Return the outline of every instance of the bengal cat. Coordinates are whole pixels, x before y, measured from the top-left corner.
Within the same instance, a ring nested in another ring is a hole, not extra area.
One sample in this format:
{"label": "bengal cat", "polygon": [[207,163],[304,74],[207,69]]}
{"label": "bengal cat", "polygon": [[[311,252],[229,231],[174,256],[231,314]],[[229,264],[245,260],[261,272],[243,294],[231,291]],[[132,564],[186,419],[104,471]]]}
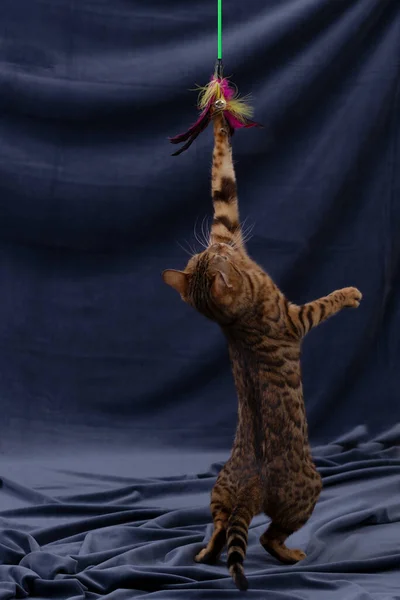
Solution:
{"label": "bengal cat", "polygon": [[227,339],[234,378],[238,396],[238,423],[231,456],[219,474],[211,495],[211,510],[214,526],[213,534],[207,545],[194,559],[198,562],[215,562],[227,543],[227,565],[237,587],[245,591],[248,585],[243,566],[247,545],[248,529],[253,516],[263,512],[272,519],[260,541],[264,549],[283,563],[293,564],[305,558],[305,552],[285,546],[285,540],[309,520],[322,488],[321,479],[311,458],[302,389],[300,362],[301,341],[307,332],[345,307],[358,308],[362,295],[355,287],[349,287],[335,291],[327,296],[300,306],[289,302],[264,270],[249,257],[246,251],[239,219],[237,192],[228,127],[221,112],[214,115],[214,143],[212,173],[212,190],[214,217],[207,249],[191,257],[184,271],[166,270],[163,274],[164,281],[178,291],[184,301],[220,325]]}

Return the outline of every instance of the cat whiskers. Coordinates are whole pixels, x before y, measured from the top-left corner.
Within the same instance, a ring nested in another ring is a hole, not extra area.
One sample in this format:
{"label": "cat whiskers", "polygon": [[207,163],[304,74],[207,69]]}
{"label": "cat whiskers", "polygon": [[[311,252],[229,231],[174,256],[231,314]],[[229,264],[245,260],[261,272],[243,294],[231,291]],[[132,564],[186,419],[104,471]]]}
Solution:
{"label": "cat whiskers", "polygon": [[211,233],[209,224],[208,217],[206,214],[202,222],[201,229],[202,235],[207,247],[209,247],[211,242],[210,237],[211,237]]}
{"label": "cat whiskers", "polygon": [[251,239],[253,230],[256,223],[251,224],[246,228],[244,227],[246,222],[248,218],[246,218],[241,225],[241,229],[233,238],[231,243],[234,248],[238,248],[240,245],[244,245]]}
{"label": "cat whiskers", "polygon": [[[207,215],[203,218],[200,229],[201,233],[199,234],[197,230],[198,216],[196,219],[193,230],[195,239],[202,249],[206,250],[209,246],[210,242],[209,240],[210,234],[210,229],[209,225],[207,221],[208,220]],[[192,246],[186,239],[184,241],[188,248],[185,248],[181,243],[177,242],[177,243],[182,250],[191,257],[199,253],[199,251]]]}
{"label": "cat whiskers", "polygon": [[204,224],[207,219],[207,214],[203,219],[202,223],[201,224],[201,236],[197,231],[197,225],[198,217],[196,220],[193,230],[194,236],[198,244],[205,250],[209,247],[210,243],[208,239],[207,240],[206,232],[204,228]]}
{"label": "cat whiskers", "polygon": [[[207,242],[203,239],[201,238],[197,232],[197,217],[193,229],[193,233],[197,243],[205,250],[207,250]],[[206,217],[204,217],[203,222],[204,224],[204,221]]]}
{"label": "cat whiskers", "polygon": [[179,242],[178,241],[176,242],[179,247],[187,254],[191,257],[195,255],[196,253],[195,249],[189,244],[187,240],[185,240],[183,241],[187,244],[188,248],[186,248]]}
{"label": "cat whiskers", "polygon": [[242,234],[243,243],[247,243],[253,236],[253,232],[255,225],[255,223],[253,223],[249,225],[246,230],[243,231]]}

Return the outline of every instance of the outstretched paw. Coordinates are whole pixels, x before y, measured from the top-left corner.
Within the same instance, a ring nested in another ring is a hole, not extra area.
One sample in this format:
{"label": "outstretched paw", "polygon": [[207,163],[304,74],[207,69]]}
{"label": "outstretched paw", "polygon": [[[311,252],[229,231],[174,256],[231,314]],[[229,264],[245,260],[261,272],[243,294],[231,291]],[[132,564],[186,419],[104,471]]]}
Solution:
{"label": "outstretched paw", "polygon": [[360,304],[362,298],[362,294],[357,288],[353,287],[349,287],[347,288],[343,288],[341,291],[344,297],[344,306],[352,308],[358,308]]}

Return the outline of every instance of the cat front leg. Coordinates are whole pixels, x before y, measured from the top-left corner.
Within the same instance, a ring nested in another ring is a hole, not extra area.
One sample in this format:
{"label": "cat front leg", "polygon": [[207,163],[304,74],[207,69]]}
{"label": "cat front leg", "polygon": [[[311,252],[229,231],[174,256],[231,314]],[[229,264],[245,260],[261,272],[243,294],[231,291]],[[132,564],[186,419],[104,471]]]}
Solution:
{"label": "cat front leg", "polygon": [[229,128],[222,113],[218,113],[213,117],[214,137],[214,144],[212,168],[212,192],[214,215],[210,235],[210,245],[216,243],[224,243],[238,247],[243,247],[243,240],[240,222],[237,189],[236,179],[232,156],[232,149],[230,143]]}
{"label": "cat front leg", "polygon": [[362,297],[361,291],[354,287],[347,287],[333,292],[326,296],[300,306],[293,305],[289,305],[289,315],[291,323],[295,328],[301,337],[305,335],[313,328],[337,313],[344,308],[357,308],[360,304]]}

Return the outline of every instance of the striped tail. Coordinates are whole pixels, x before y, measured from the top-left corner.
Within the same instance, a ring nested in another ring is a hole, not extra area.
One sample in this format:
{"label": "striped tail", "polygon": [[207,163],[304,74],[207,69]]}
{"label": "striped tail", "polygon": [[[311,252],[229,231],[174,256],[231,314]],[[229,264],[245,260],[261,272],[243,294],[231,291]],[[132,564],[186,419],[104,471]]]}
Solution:
{"label": "striped tail", "polygon": [[229,129],[222,114],[217,113],[214,118],[214,144],[212,170],[212,194],[214,210],[214,217],[211,230],[210,241],[211,244],[221,242],[241,246],[243,242],[239,217],[239,213],[236,180],[232,157],[232,152],[229,137]]}
{"label": "striped tail", "polygon": [[227,563],[228,568],[235,584],[239,590],[244,591],[248,590],[248,582],[243,569],[243,562],[246,554],[248,539],[248,530],[252,516],[249,510],[243,506],[238,506],[233,510],[229,519],[227,531],[227,554],[228,558]]}

